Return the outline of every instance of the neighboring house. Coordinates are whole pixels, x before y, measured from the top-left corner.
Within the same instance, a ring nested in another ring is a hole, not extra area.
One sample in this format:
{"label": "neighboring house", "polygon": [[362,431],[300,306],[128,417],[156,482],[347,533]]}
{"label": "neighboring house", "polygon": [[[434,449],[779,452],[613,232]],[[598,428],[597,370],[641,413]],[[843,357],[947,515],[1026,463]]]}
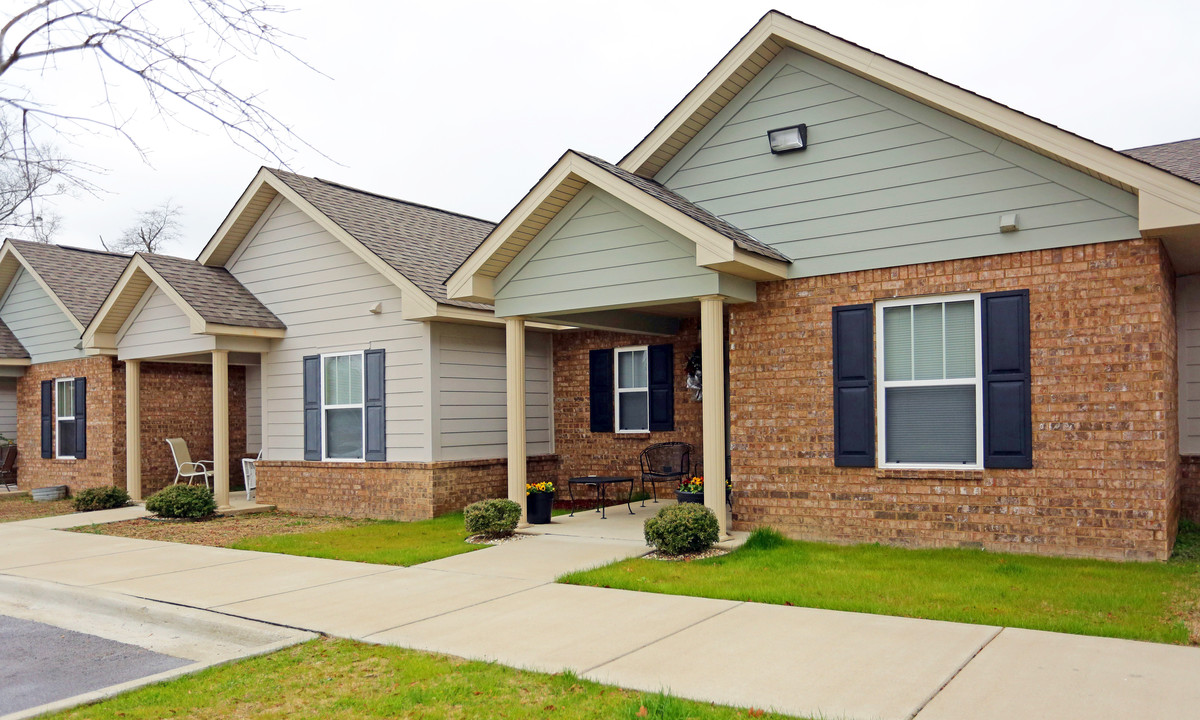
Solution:
{"label": "neighboring house", "polygon": [[[1171,552],[1182,503],[1196,480],[1181,481],[1180,449],[1200,453],[1199,395],[1180,393],[1200,386],[1200,290],[1186,276],[1200,271],[1200,184],[1178,146],[1119,153],[772,11],[616,166],[576,151],[565,153],[447,281],[450,299],[493,304],[518,348],[524,324],[535,320],[591,328],[555,336],[555,448],[565,475],[637,474],[637,452],[654,441],[684,439],[700,445],[706,473],[719,477],[730,458],[735,528],[770,525],[797,537],[839,541],[872,541],[1112,558],[1165,559]],[[703,400],[684,391],[684,365],[697,350],[702,361]],[[710,483],[706,502],[724,522],[722,483]],[[520,467],[512,467],[511,498],[522,502]],[[518,396],[508,416],[510,430],[523,424]],[[514,433],[509,454],[523,452]]]}
{"label": "neighboring house", "polygon": [[[282,171],[263,169],[257,174],[197,261],[136,254],[84,333],[84,348],[138,368],[152,361],[215,370],[214,393],[195,399],[207,415],[209,437],[230,437],[228,454],[217,453],[218,467],[232,467],[242,455],[263,455],[257,466],[257,499],[290,510],[401,519],[424,518],[461,508],[473,500],[505,494],[505,333],[487,305],[447,299],[443,280],[493,228],[492,223]],[[550,336],[531,332],[525,357],[529,472],[547,477],[555,471],[550,396]],[[144,458],[162,439],[146,435],[154,416],[134,370],[126,393],[142,401],[127,404],[128,426],[140,428],[140,438],[131,437],[128,447],[142,446],[141,458],[130,455],[126,481],[134,496],[149,490]],[[235,468],[216,478],[221,503]]]}

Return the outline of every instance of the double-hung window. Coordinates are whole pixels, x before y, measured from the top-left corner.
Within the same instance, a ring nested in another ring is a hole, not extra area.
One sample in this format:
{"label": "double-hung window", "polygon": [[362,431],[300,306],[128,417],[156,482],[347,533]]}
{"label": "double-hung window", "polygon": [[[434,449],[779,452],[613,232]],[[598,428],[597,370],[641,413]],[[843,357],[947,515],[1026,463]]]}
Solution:
{"label": "double-hung window", "polygon": [[967,469],[983,468],[982,367],[980,321],[980,299],[977,294],[881,301],[876,304],[876,339],[878,430],[881,467],[953,467]]}
{"label": "double-hung window", "polygon": [[648,432],[650,399],[648,361],[648,346],[617,348],[614,354],[616,383],[615,394],[615,410],[617,421],[616,432]]}
{"label": "double-hung window", "polygon": [[322,458],[330,460],[364,460],[364,389],[363,352],[321,355],[322,371],[322,409],[324,429],[322,440]]}
{"label": "double-hung window", "polygon": [[76,419],[75,396],[75,378],[63,378],[55,380],[55,401],[56,457],[60,459],[76,458]]}

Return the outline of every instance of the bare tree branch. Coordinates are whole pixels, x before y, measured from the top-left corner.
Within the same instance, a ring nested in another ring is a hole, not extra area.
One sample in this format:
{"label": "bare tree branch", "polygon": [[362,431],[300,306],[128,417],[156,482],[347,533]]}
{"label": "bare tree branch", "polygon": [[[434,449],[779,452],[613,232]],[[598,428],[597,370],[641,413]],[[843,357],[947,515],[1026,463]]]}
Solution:
{"label": "bare tree branch", "polygon": [[179,219],[182,214],[182,207],[168,199],[159,205],[139,213],[134,224],[125,229],[116,241],[110,245],[101,238],[101,244],[106,250],[130,254],[135,252],[160,253],[166,246],[179,239],[181,230]]}

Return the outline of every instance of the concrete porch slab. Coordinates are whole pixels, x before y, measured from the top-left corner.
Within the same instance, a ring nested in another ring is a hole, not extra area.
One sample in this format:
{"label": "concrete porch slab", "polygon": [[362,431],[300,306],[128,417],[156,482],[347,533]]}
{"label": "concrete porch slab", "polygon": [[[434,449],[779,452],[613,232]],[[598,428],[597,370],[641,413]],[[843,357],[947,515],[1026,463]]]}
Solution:
{"label": "concrete porch slab", "polygon": [[[629,653],[681,629],[736,607],[735,602],[564,585],[543,585],[528,591],[370,636],[367,640],[549,672],[571,669],[581,672]],[[671,663],[677,667],[683,664],[677,656]],[[679,657],[700,657],[689,652]]]}
{"label": "concrete porch slab", "polygon": [[390,571],[391,567],[314,558],[235,551],[229,551],[243,554],[248,560],[209,567],[111,582],[96,586],[107,590],[206,609],[242,601],[272,596],[299,589]]}
{"label": "concrete porch slab", "polygon": [[561,575],[572,571],[586,569],[645,554],[652,549],[639,542],[612,540],[601,540],[588,537],[562,537],[547,535],[499,545],[482,550],[458,555],[416,566],[428,569],[492,577],[505,577],[542,582],[549,582]]}
{"label": "concrete porch slab", "polygon": [[[792,715],[870,720],[907,720],[998,632],[999,628],[783,606],[745,603],[584,674],[589,680],[652,692],[663,690],[682,697],[737,706],[769,709]],[[679,672],[680,662],[695,658],[697,671]],[[976,717],[970,712],[956,717]]]}
{"label": "concrete porch slab", "polygon": [[442,615],[486,601],[520,592],[536,586],[536,582],[499,577],[488,578],[416,568],[398,568],[390,571],[285,593],[265,598],[219,606],[218,611],[248,618],[260,619],[338,636],[360,639],[379,632],[417,621]]}
{"label": "concrete porch slab", "polygon": [[1200,703],[1200,649],[1137,641],[1081,636],[1007,628],[994,640],[917,715],[917,720],[949,720],[970,717],[974,720],[1038,720],[1094,720],[1136,718],[1140,720],[1170,720],[1196,716]]}

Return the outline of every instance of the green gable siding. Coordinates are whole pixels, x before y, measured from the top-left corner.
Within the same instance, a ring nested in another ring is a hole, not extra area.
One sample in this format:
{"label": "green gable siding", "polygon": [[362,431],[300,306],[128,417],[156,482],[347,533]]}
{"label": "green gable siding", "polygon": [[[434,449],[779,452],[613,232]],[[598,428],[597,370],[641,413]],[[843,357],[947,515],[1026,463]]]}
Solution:
{"label": "green gable siding", "polygon": [[728,291],[729,282],[716,272],[696,266],[694,244],[639,212],[589,186],[579,193],[498,278],[496,285],[496,308],[500,315],[549,313],[652,303]]}
{"label": "green gable siding", "polygon": [[0,309],[0,317],[30,354],[32,363],[44,363],[85,357],[83,351],[76,347],[79,343],[81,334],[78,329],[36,280],[22,268],[16,275]]}
{"label": "green gable siding", "polygon": [[[795,50],[785,52],[775,60],[657,175],[656,180],[796,260],[789,271],[795,277],[1138,237],[1135,196]],[[807,123],[809,147],[803,151],[772,156],[765,136],[770,129]],[[1018,213],[1020,231],[1001,235],[998,228],[999,214]]]}

